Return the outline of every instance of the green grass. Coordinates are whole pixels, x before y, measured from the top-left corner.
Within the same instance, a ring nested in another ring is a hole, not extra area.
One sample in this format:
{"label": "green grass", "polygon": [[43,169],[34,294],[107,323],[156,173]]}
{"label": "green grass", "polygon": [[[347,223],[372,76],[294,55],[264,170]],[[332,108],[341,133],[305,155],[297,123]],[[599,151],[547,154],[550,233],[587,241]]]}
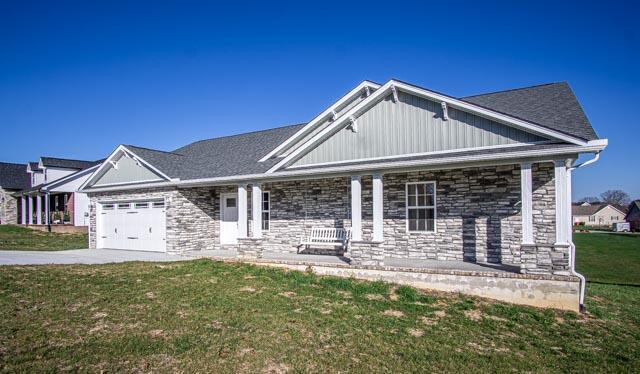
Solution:
{"label": "green grass", "polygon": [[0,250],[62,250],[87,248],[88,244],[88,238],[87,234],[66,234],[42,232],[18,226],[10,225],[2,225],[0,228]]}
{"label": "green grass", "polygon": [[594,282],[616,284],[627,284],[640,286],[640,235],[634,234],[590,233],[574,233],[573,238],[577,248],[576,261],[576,271],[583,273],[589,282]]}
{"label": "green grass", "polygon": [[498,372],[513,371],[554,372],[633,371],[640,367],[640,287],[589,284],[587,305],[588,313],[580,314],[513,305],[460,295],[417,291],[380,282],[367,282],[247,265],[198,260],[165,264],[133,263],[90,266],[82,265],[1,267],[0,273],[0,369],[12,372],[56,371],[257,372],[420,372],[431,371]]}

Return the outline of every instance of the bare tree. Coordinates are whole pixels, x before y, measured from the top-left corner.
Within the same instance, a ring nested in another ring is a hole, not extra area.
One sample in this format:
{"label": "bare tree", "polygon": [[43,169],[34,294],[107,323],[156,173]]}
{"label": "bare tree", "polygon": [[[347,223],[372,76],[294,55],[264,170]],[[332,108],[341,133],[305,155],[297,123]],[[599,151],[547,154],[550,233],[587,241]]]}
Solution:
{"label": "bare tree", "polygon": [[630,196],[625,192],[621,190],[608,190],[603,192],[600,196],[603,202],[610,204],[615,204],[621,206],[626,206],[630,204]]}

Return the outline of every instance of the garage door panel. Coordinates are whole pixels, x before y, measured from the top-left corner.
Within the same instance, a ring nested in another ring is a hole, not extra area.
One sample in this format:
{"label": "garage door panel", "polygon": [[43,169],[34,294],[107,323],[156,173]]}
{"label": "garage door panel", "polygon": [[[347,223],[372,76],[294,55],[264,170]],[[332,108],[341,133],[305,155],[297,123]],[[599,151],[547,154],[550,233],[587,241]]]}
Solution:
{"label": "garage door panel", "polygon": [[166,215],[163,202],[150,202],[118,202],[113,209],[103,209],[110,204],[103,204],[101,213],[98,217],[97,225],[101,228],[101,241],[99,245],[103,248],[155,251],[166,251],[166,242],[165,238],[166,226]]}

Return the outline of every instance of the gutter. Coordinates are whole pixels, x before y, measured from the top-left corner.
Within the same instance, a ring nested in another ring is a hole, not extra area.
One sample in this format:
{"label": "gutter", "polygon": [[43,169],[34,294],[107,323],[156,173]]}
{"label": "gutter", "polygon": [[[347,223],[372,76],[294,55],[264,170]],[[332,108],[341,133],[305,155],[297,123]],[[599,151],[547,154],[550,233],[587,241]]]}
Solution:
{"label": "gutter", "polygon": [[[586,284],[586,278],[581,274],[576,271],[575,267],[576,249],[575,245],[573,241],[572,224],[573,220],[571,218],[570,225],[570,233],[572,233],[569,240],[570,247],[569,256],[569,260],[570,270],[571,274],[579,278],[580,280],[580,294],[579,298],[580,310],[583,311],[584,309],[584,304]],[[596,162],[599,160],[601,151],[595,153],[594,158],[593,158],[582,163],[568,168],[569,174],[569,178],[571,178],[571,172],[585,166],[587,166]],[[569,198],[569,205],[571,202],[571,198]],[[569,188],[571,188],[571,184],[569,184]],[[570,204],[569,209],[572,209]]]}
{"label": "gutter", "polygon": [[529,159],[539,162],[543,158],[550,161],[558,157],[584,153],[599,152],[605,148],[607,144],[606,140],[602,141],[592,141],[586,146],[569,146],[564,148],[536,149],[524,151],[516,151],[499,154],[481,154],[469,156],[456,156],[427,160],[423,159],[337,166],[299,170],[290,170],[271,173],[261,173],[220,177],[185,180],[173,180],[164,182],[143,184],[133,184],[125,186],[108,186],[92,188],[81,188],[80,192],[88,193],[97,192],[115,191],[145,188],[176,187],[194,187],[230,184],[251,181],[277,181],[305,177],[315,177],[322,178],[331,175],[342,174],[349,175],[354,173],[359,174],[370,172],[378,172],[390,169],[395,170],[400,169],[404,171],[414,169],[425,170],[425,168],[437,169],[474,166],[472,163],[485,162],[489,165],[504,163],[512,163],[514,159]]}

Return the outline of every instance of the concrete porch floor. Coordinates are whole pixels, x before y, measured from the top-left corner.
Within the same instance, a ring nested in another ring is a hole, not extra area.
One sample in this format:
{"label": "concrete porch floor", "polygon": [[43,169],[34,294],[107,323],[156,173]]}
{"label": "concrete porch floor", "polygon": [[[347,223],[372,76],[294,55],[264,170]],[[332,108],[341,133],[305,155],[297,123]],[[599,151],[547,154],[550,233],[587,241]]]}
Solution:
{"label": "concrete porch floor", "polygon": [[[453,270],[458,271],[478,272],[509,273],[519,273],[521,269],[517,266],[505,264],[479,263],[456,261],[424,260],[425,259],[402,259],[387,257],[384,261],[384,266],[388,267],[412,269]],[[348,258],[342,256],[287,253],[268,251],[264,251],[261,260],[268,261],[295,263],[304,263],[322,265],[338,265],[347,266],[351,263]],[[223,250],[211,250],[188,252],[184,253],[183,256],[198,258],[210,258],[233,259],[237,258],[238,254],[236,250],[225,249]]]}

